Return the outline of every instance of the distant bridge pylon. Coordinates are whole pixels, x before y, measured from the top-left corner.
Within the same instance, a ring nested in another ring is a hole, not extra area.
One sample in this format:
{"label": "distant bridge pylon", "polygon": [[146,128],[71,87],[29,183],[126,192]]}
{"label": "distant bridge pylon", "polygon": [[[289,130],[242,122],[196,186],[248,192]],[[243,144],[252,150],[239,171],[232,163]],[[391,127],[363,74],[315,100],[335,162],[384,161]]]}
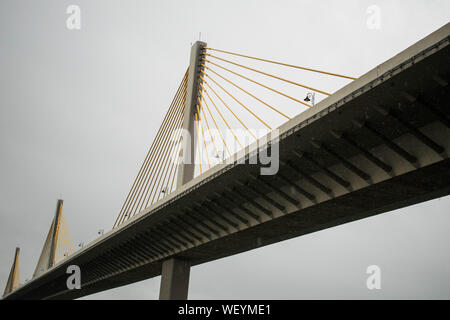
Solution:
{"label": "distant bridge pylon", "polygon": [[51,268],[57,263],[70,256],[74,251],[74,247],[70,235],[63,209],[63,200],[59,199],[57,203],[56,211],[45,241],[36,267],[33,276],[33,278],[37,277],[41,275]]}
{"label": "distant bridge pylon", "polygon": [[17,289],[20,285],[19,261],[19,257],[20,249],[18,246],[15,251],[15,253],[13,263],[11,269],[4,292],[4,296],[8,294]]}

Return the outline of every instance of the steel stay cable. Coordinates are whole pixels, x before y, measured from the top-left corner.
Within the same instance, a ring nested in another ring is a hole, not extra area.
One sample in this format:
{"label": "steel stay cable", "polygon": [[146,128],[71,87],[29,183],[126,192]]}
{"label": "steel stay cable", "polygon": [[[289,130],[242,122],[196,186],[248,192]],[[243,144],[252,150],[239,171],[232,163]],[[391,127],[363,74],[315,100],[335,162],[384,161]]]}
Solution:
{"label": "steel stay cable", "polygon": [[[169,140],[168,142],[169,134],[165,142],[167,142],[160,157],[158,161],[158,165],[155,170],[157,170],[156,174],[152,176],[151,181],[148,185],[144,198],[144,201],[142,202],[139,210],[141,210],[145,201],[145,207],[147,207],[150,199],[151,197],[153,201],[149,204],[152,204],[155,196],[156,196],[160,181],[162,176],[160,174],[161,170],[163,170],[161,174],[164,173],[168,164],[166,163],[167,158],[173,151],[171,148],[171,143]],[[186,94],[185,92],[182,100],[181,109],[177,118],[177,120],[173,125],[170,130],[170,136],[172,136],[175,129],[181,127],[183,122],[183,117],[185,106],[185,98]],[[174,139],[179,141],[179,135]],[[178,135],[182,134],[178,131]],[[154,189],[156,194],[153,194]],[[155,189],[156,185],[156,191]]]}
{"label": "steel stay cable", "polygon": [[74,245],[73,241],[71,237],[69,228],[67,226],[67,232],[70,244],[71,249],[70,247],[71,253],[75,252],[74,251]]}
{"label": "steel stay cable", "polygon": [[[156,150],[157,154],[151,165],[147,171],[145,175],[145,182],[140,191],[138,197],[135,201],[131,209],[130,214],[133,217],[136,213],[140,204],[142,209],[142,204],[144,203],[147,196],[148,189],[153,181],[153,174],[156,169],[160,167],[160,162],[166,148],[166,144],[168,137],[168,133],[171,129],[177,122],[179,109],[183,107],[182,103],[184,97],[180,98],[182,94],[184,88],[186,84],[186,81],[183,87],[179,88],[178,96],[176,101],[174,104],[174,111],[173,115],[172,120],[165,129],[162,140],[161,140],[160,144]],[[147,190],[147,192],[144,191]]]}
{"label": "steel stay cable", "polygon": [[[158,194],[159,184],[160,184],[162,175],[167,171],[168,163],[166,161],[168,156],[173,155],[174,147],[171,151],[171,141],[166,143],[164,151],[164,155],[162,155],[159,161],[157,174],[153,178],[152,176],[152,181],[149,185],[143,201],[139,210],[141,210],[144,203],[147,208],[150,198],[152,198],[150,205],[154,203],[155,196]],[[181,110],[177,116],[177,120],[172,126],[169,134],[172,136],[174,131],[182,127],[185,105],[186,91],[184,91],[183,96],[181,100]],[[181,132],[180,130],[175,138],[175,141],[179,141]],[[150,193],[148,193],[151,184],[152,186]],[[155,190],[155,193],[152,192]],[[147,199],[147,201],[144,200]]]}
{"label": "steel stay cable", "polygon": [[[157,178],[161,169],[161,167],[164,163],[166,156],[167,158],[167,153],[169,149],[169,145],[167,142],[170,138],[170,134],[166,134],[163,144],[162,152],[159,152],[158,157],[157,164],[153,167],[153,171],[148,177],[146,185],[142,191],[146,190],[145,195],[142,199],[144,192],[142,194],[133,213],[133,217],[138,211],[138,206],[140,212],[147,196],[151,197],[151,192],[149,196],[148,191],[150,190],[150,186],[152,186],[152,193],[154,188],[154,182]],[[177,110],[178,116],[176,120],[169,129],[168,132],[173,132],[173,129],[178,126],[178,125],[182,120],[183,114],[179,110],[184,108],[184,104],[180,103]],[[158,170],[157,171],[156,175],[153,175],[154,170]],[[148,199],[147,202],[148,204]]]}
{"label": "steel stay cable", "polygon": [[[155,149],[156,157],[153,161],[148,167],[145,173],[144,172],[145,177],[143,183],[137,196],[134,201],[130,211],[129,212],[130,215],[134,214],[139,206],[142,200],[142,198],[151,178],[154,171],[159,165],[161,154],[161,150],[164,150],[165,146],[165,143],[167,139],[167,133],[173,125],[177,120],[177,114],[180,107],[181,100],[179,95],[173,105],[173,112],[171,120],[165,128],[162,134],[162,138],[157,148]],[[178,88],[180,89],[178,93],[181,94],[183,88]]]}
{"label": "steel stay cable", "polygon": [[[67,235],[67,230],[65,230],[64,235],[64,243],[63,258],[67,257],[65,256],[67,255],[68,257],[69,252],[68,254],[69,243]],[[64,228],[67,229],[67,224],[65,222],[66,227]]]}
{"label": "steel stay cable", "polygon": [[[160,166],[162,167],[164,164],[164,168],[163,168],[161,173],[158,178],[158,179],[157,183],[155,180],[156,189],[154,194],[152,189],[148,197],[146,202],[145,207],[147,207],[151,196],[153,193],[152,201],[151,199],[150,205],[154,203],[155,202],[155,198],[156,196],[156,201],[158,201],[160,197],[160,195],[164,187],[164,182],[166,181],[169,168],[170,166],[171,168],[170,160],[174,157],[176,149],[176,145],[171,148],[171,149],[173,149],[168,152],[168,159],[165,159],[164,163]],[[180,135],[181,137],[181,130],[177,135],[176,139],[178,142]],[[161,181],[162,183],[161,188],[160,185]]]}
{"label": "steel stay cable", "polygon": [[205,61],[218,67],[238,76],[263,87],[274,92],[292,100],[304,105],[308,107],[312,107],[312,105],[310,105],[304,102],[286,94],[265,85],[257,81],[251,79],[245,76],[231,70],[213,62],[207,59],[202,59]]}
{"label": "steel stay cable", "polygon": [[64,218],[65,224],[64,222],[65,227],[65,231],[64,233],[66,241],[65,239],[66,246],[65,244],[65,250],[67,254],[66,258],[67,257],[71,254],[72,247],[69,235],[69,230],[67,222],[65,216]]}
{"label": "steel stay cable", "polygon": [[[211,133],[208,121],[201,101],[202,101],[200,97],[197,98],[197,99],[200,106],[200,109],[203,115],[203,119],[205,119],[205,122],[207,126],[208,132],[210,136],[213,143],[214,149],[217,155],[218,153],[218,152],[214,139],[213,135]],[[200,90],[199,91],[200,93]]]}
{"label": "steel stay cable", "polygon": [[[179,165],[175,166],[175,170],[173,176],[172,175],[172,180],[170,188],[170,192],[172,192],[173,188],[174,181],[176,176],[177,176],[178,170],[178,166]],[[179,144],[177,151],[179,153],[181,149],[181,144]]]}
{"label": "steel stay cable", "polygon": [[266,62],[295,68],[313,72],[325,74],[338,77],[345,78],[353,80],[358,79],[353,77],[338,74],[332,73],[326,71],[315,69],[298,66],[281,62],[279,62],[271,60],[259,58],[241,54],[231,52],[217,49],[204,47],[205,48],[202,49],[215,51],[233,55],[247,58]]}
{"label": "steel stay cable", "polygon": [[[122,216],[128,213],[128,209],[130,202],[134,197],[136,190],[138,190],[141,184],[142,174],[147,170],[148,164],[156,149],[156,146],[159,145],[161,135],[167,125],[171,121],[169,120],[172,116],[174,108],[174,102],[173,100],[155,137],[144,161],[138,174],[128,195],[117,218],[113,228],[122,222]],[[187,80],[187,72],[186,72],[175,95],[174,100],[175,100],[178,94],[179,90],[184,84]]]}
{"label": "steel stay cable", "polygon": [[[165,186],[165,191],[163,197],[163,198],[167,195],[172,192],[173,184],[177,170],[176,168],[175,171],[172,176],[172,172],[175,166],[178,167],[178,158],[175,159],[177,160],[173,159],[176,161],[172,161],[172,163],[166,185]],[[181,130],[180,130],[175,148],[174,147],[174,152],[172,155],[172,159],[177,155],[179,155],[181,148],[181,143],[179,140],[181,136]],[[169,184],[171,180],[170,176],[171,177],[172,177],[172,184],[170,188],[169,190]],[[184,107],[183,109],[183,114],[184,112]]]}
{"label": "steel stay cable", "polygon": [[258,116],[241,102],[219,84],[211,77],[206,73],[202,70],[202,74],[203,73],[210,79],[219,87],[224,91],[237,102],[243,107],[251,114],[267,127],[267,128],[271,130],[272,128]]}
{"label": "steel stay cable", "polygon": [[[167,172],[169,165],[170,158],[172,158],[173,160],[174,153],[176,150],[176,146],[171,148],[173,149],[171,150],[170,151],[170,146],[167,154],[169,155],[169,159],[164,159],[162,166],[165,162],[165,166],[163,170],[159,176],[158,183],[157,181],[155,193],[153,195],[152,200],[150,204],[153,204],[154,202],[155,197],[158,193],[158,191],[161,180],[162,175],[164,175],[163,183],[162,187],[164,184],[164,182],[166,178]],[[178,130],[177,136],[175,140],[175,141],[179,141],[179,139],[181,135],[181,130]],[[183,118],[178,124],[174,130],[179,129],[182,127],[182,122]],[[153,189],[149,196],[145,206],[146,208],[148,205],[148,203],[152,193],[153,193]],[[181,111],[182,116],[184,113],[184,106]],[[167,162],[165,161],[168,160]]]}
{"label": "steel stay cable", "polygon": [[141,188],[145,185],[145,180],[147,179],[148,171],[153,165],[155,163],[151,163],[151,160],[156,151],[159,150],[161,143],[161,137],[165,137],[164,133],[167,129],[167,128],[174,119],[173,115],[177,106],[175,103],[175,98],[179,99],[176,96],[168,111],[169,116],[165,123],[162,124],[160,128],[154,141],[157,141],[156,144],[152,144],[153,148],[150,156],[145,165],[144,170],[140,177],[137,185],[134,191],[123,212],[122,216],[118,222],[117,225],[121,224],[127,217],[130,218],[132,212],[140,193]]}
{"label": "steel stay cable", "polygon": [[[200,84],[217,111],[224,122],[228,128],[232,133],[234,137],[241,147],[242,149],[243,147],[243,146],[237,137],[234,133],[234,132],[231,128],[214,102],[207,91],[205,89],[202,83],[200,83]],[[207,81],[201,76],[200,77],[203,81],[212,91],[217,97],[221,100],[221,99],[218,95],[211,87]]]}
{"label": "steel stay cable", "polygon": [[242,88],[230,80],[223,76],[219,74],[210,68],[202,64],[205,68],[209,70],[224,80],[241,90],[246,93],[252,97],[265,105],[275,111],[289,120],[291,119],[291,118],[275,108],[259,98]]}
{"label": "steel stay cable", "polygon": [[200,174],[202,174],[202,167],[201,162],[202,164],[202,159],[200,151],[199,135],[198,122],[198,116],[199,115],[195,114],[195,124],[197,135],[197,149],[198,153],[199,161]]}
{"label": "steel stay cable", "polygon": [[[67,245],[66,240],[66,234],[64,228],[61,228],[60,236],[62,241],[61,241],[59,253],[60,257],[60,259],[62,255],[64,258],[64,253]],[[65,225],[63,215],[62,216],[62,226],[64,226]]]}
{"label": "steel stay cable", "polygon": [[[253,136],[256,141],[257,139],[256,135],[254,135],[242,121],[229,107],[221,98],[219,98],[224,104],[228,109],[235,117],[241,124],[241,125],[245,127],[248,132]],[[248,110],[243,104],[241,104],[239,100],[238,100],[219,84],[207,74],[205,72],[204,74],[220,88],[231,97],[245,108]],[[269,129],[271,127],[267,125],[266,125]],[[214,93],[214,91],[212,88],[211,89]]]}
{"label": "steel stay cable", "polygon": [[[231,154],[230,150],[229,150],[225,140],[222,135],[220,130],[219,129],[216,121],[206,101],[206,100],[203,95],[202,91],[200,91],[200,93],[202,100],[207,108],[208,112],[210,115],[221,138],[227,150],[229,155],[231,155]],[[207,94],[205,87],[204,89],[202,85],[203,91],[205,91]],[[207,96],[211,99],[209,96],[209,95]]]}
{"label": "steel stay cable", "polygon": [[[167,195],[172,192],[173,188],[173,183],[175,179],[177,173],[178,165],[178,157],[177,160],[172,162],[172,163],[169,175],[169,179],[167,181],[165,188],[166,192],[164,193],[163,198]],[[180,130],[180,134],[177,141],[178,141],[177,144],[174,149],[175,149],[175,151],[174,155],[179,155],[181,148],[181,143],[179,140],[180,135],[181,137],[181,132]],[[169,187],[170,179],[171,181],[172,180],[170,188],[169,190]],[[172,177],[172,175],[172,172],[175,167],[175,170]],[[183,112],[184,114],[184,110],[183,108]],[[171,176],[172,178],[171,180],[170,178]]]}
{"label": "steel stay cable", "polygon": [[219,60],[238,66],[267,76],[286,82],[295,85],[326,95],[331,95],[330,93],[317,89],[298,83],[290,80],[273,75],[262,71],[233,62],[229,60],[225,59],[206,53],[203,54]]}
{"label": "steel stay cable", "polygon": [[[115,222],[113,228],[118,225],[118,221],[122,222],[122,217],[128,209],[129,205],[129,201],[134,198],[134,195],[137,189],[139,189],[140,183],[142,179],[142,175],[148,166],[148,162],[151,158],[154,152],[155,148],[159,143],[162,132],[166,126],[169,120],[168,120],[171,116],[173,109],[173,100],[155,137],[145,159],[129,193]],[[187,80],[187,72],[186,72],[177,90],[176,94],[175,99],[180,89]]]}
{"label": "steel stay cable", "polygon": [[[199,121],[199,125],[201,129],[203,140],[204,145],[208,163],[208,168],[211,168],[210,163],[208,151],[205,138],[204,133],[202,122],[202,118],[199,116],[198,115]],[[198,103],[196,106],[197,108],[197,114],[200,115],[200,111]]]}
{"label": "steel stay cable", "polygon": [[[163,149],[160,153],[156,164],[153,168],[152,172],[149,176],[145,187],[142,191],[142,195],[133,212],[133,216],[143,208],[144,203],[146,203],[146,207],[153,193],[157,180],[159,182],[161,169],[165,166],[165,161],[167,156],[170,152],[170,145],[166,140]],[[175,124],[178,125],[182,122],[181,118],[180,116]],[[174,126],[169,129],[173,132]]]}
{"label": "steel stay cable", "polygon": [[[167,129],[175,119],[176,111],[179,106],[179,101],[183,86],[185,85],[187,78],[186,73],[185,76],[177,91],[177,92],[171,104],[168,113],[170,110],[170,115],[168,119],[165,123],[161,125],[160,129],[157,134],[158,141],[154,148],[152,152],[152,156],[161,148],[161,141],[166,137],[165,133]],[[143,187],[145,187],[145,182],[148,178],[149,169],[153,168],[155,161],[151,162],[152,157],[151,156],[144,169],[144,171],[138,184],[134,191],[132,196],[125,210],[121,219],[120,219],[118,224],[121,224],[126,216],[130,217],[134,207]]]}
{"label": "steel stay cable", "polygon": [[[175,171],[172,176],[173,167],[174,168],[178,166],[176,166],[177,162],[173,162],[170,170],[169,177],[169,178],[167,181],[165,188],[166,192],[165,192],[163,197],[164,197],[170,193],[172,192],[173,182],[174,179],[176,174],[176,168]],[[181,143],[178,142],[176,147],[175,148],[175,155],[179,154],[181,146]],[[172,185],[171,186],[169,190],[169,184],[171,181],[172,180]],[[171,179],[170,177],[172,177],[173,178]]]}

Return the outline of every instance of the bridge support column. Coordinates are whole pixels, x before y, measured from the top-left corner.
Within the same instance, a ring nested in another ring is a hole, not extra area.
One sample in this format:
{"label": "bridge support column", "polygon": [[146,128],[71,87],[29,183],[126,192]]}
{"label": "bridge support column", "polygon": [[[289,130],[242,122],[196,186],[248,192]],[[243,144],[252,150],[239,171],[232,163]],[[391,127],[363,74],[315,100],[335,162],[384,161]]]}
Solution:
{"label": "bridge support column", "polygon": [[190,265],[189,261],[177,258],[172,258],[163,262],[162,267],[161,278],[160,293],[159,300],[187,300],[188,294],[189,279],[190,269]]}
{"label": "bridge support column", "polygon": [[[202,67],[203,48],[206,47],[206,43],[198,41],[192,46],[191,50],[189,70],[184,113],[183,118],[183,128],[188,135],[183,134],[181,144],[181,161],[178,165],[177,189],[194,178],[195,165],[194,163],[196,142],[194,117],[197,112],[197,107],[201,80],[200,78]],[[162,267],[160,293],[160,300],[186,300],[188,296],[188,291],[190,268],[190,262],[176,258],[172,258],[163,262]]]}

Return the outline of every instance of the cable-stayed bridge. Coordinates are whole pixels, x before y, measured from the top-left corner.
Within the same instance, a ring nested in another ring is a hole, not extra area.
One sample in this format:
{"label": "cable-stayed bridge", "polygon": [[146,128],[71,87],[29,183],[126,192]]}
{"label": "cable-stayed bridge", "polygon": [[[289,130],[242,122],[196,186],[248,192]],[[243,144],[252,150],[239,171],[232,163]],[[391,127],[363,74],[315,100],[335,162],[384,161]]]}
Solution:
{"label": "cable-stayed bridge", "polygon": [[[22,285],[18,284],[18,250],[5,291],[4,299],[72,299],[161,275],[160,299],[187,299],[190,267],[234,254],[449,194],[450,188],[449,131],[450,25],[449,23],[359,78],[208,47],[206,43],[198,42],[192,46],[190,63],[165,117],[111,230],[80,250],[73,252],[60,201],[32,280]],[[81,289],[68,290],[66,270],[72,264],[81,268]],[[342,87],[334,93],[308,81]],[[341,82],[322,82],[318,76],[334,79]]]}

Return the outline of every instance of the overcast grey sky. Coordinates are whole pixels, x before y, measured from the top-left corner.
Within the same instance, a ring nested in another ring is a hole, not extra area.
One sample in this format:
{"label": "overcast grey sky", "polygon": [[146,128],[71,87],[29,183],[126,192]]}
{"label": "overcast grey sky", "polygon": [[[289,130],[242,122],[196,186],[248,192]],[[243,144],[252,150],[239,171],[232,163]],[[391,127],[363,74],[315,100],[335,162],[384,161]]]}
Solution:
{"label": "overcast grey sky", "polygon": [[[0,8],[0,285],[6,284],[16,245],[21,247],[20,268],[22,282],[32,275],[54,213],[57,197],[63,197],[66,216],[73,240],[87,243],[95,238],[99,229],[110,229],[188,64],[191,43],[201,38],[213,47],[350,75],[360,76],[448,22],[450,17],[450,2],[446,0],[424,1],[242,1],[125,1],[1,0]],[[195,299],[406,298],[450,298],[450,233],[450,198],[446,197],[308,235],[195,267],[191,271],[189,298]],[[86,297],[100,299],[157,299],[160,277]],[[366,289],[366,267],[373,264],[380,265],[382,274],[382,290]],[[68,30],[66,9],[71,3],[81,7],[81,30]],[[381,14],[380,30],[367,28],[367,7],[377,5]],[[342,84],[329,83],[334,88]]]}

